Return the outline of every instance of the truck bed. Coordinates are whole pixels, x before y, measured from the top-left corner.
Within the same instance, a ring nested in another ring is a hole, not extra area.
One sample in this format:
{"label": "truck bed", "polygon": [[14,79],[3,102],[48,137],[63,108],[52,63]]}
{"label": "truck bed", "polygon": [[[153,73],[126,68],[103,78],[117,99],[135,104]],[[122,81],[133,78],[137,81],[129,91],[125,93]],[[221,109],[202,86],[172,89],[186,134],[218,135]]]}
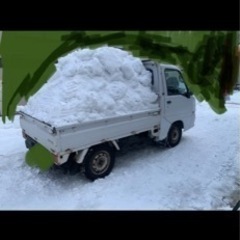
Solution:
{"label": "truck bed", "polygon": [[45,122],[39,120],[20,111],[20,124],[25,133],[33,139],[42,145],[51,152],[55,154],[61,154],[78,151],[100,143],[118,139],[139,133],[152,130],[159,128],[160,118],[160,108],[139,112],[135,112],[131,114],[102,119],[83,123],[68,125],[60,127],[55,127]]}

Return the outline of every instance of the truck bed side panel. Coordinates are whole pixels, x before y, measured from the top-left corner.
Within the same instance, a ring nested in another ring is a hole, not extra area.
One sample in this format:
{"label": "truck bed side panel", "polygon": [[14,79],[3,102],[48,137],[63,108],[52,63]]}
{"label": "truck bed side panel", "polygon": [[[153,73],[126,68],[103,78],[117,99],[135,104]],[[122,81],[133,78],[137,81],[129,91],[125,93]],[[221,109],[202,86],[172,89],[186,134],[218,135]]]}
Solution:
{"label": "truck bed side panel", "polygon": [[151,130],[160,125],[160,109],[155,109],[147,111],[139,112],[123,116],[114,117],[90,122],[82,123],[56,128],[34,118],[23,113],[20,119],[20,123],[22,128],[26,133],[28,135],[42,145],[51,152],[57,154],[61,154],[78,151],[107,141],[120,139],[120,138]]}
{"label": "truck bed side panel", "polygon": [[120,119],[118,118],[114,121],[108,120],[102,121],[101,124],[96,124],[92,126],[89,123],[89,126],[85,125],[84,128],[80,126],[79,129],[71,129],[71,128],[59,130],[59,134],[61,143],[61,152],[65,152],[70,150],[74,151],[98,144],[108,141],[118,139],[135,134],[153,129],[155,126],[159,125],[160,121],[160,111],[156,111],[154,112],[147,112],[141,113],[137,115],[124,116]]}

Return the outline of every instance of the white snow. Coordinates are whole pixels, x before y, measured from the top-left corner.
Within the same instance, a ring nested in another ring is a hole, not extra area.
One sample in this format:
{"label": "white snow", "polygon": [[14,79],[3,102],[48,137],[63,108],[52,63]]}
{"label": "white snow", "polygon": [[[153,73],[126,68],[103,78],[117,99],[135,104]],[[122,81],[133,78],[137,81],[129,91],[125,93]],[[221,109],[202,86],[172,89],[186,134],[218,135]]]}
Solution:
{"label": "white snow", "polygon": [[5,125],[0,122],[0,209],[5,210],[114,210],[205,210],[231,210],[234,203],[232,194],[235,193],[239,200],[240,194],[239,190],[240,178],[239,165],[240,167],[239,144],[240,130],[239,126],[240,108],[240,92],[235,92],[226,105],[228,110],[224,115],[216,115],[205,102],[197,104],[196,126],[183,134],[183,138],[179,145],[171,149],[164,149],[157,146],[150,146],[140,147],[117,157],[115,166],[111,174],[106,178],[90,182],[81,174],[73,176],[65,175],[59,172],[42,172],[26,165],[24,158],[26,150],[19,125],[19,116],[15,117],[14,123],[9,122]]}
{"label": "white snow", "polygon": [[76,50],[66,56],[59,59],[56,65],[56,72],[42,88],[33,96],[29,100],[26,106],[21,108],[21,110],[39,119],[49,123],[55,126],[59,126],[74,123],[89,121],[114,116],[122,115],[138,111],[155,108],[157,105],[153,103],[158,97],[151,89],[151,73],[145,69],[139,58],[135,58],[127,52],[116,48],[104,46],[93,50],[88,49]]}

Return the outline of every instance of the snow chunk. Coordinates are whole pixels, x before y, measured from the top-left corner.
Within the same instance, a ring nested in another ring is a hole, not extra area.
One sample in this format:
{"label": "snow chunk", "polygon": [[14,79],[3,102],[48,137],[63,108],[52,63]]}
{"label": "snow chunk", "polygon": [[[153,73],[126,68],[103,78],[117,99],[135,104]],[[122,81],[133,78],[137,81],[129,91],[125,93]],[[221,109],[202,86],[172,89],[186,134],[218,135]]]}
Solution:
{"label": "snow chunk", "polygon": [[151,73],[145,69],[140,59],[134,57],[127,52],[116,48],[104,46],[94,50],[88,49],[78,49],[63,57],[59,58],[56,67],[56,72],[40,90],[33,96],[29,100],[27,104],[22,111],[38,119],[49,123],[55,126],[84,122],[115,116],[123,115],[138,111],[157,108],[156,100],[157,96],[151,89]]}

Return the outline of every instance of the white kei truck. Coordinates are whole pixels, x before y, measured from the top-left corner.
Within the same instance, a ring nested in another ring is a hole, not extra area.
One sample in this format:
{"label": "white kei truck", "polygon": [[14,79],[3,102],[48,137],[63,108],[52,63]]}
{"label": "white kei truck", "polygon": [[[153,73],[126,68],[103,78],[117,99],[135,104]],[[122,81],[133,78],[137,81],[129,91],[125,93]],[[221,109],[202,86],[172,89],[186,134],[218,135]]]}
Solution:
{"label": "white kei truck", "polygon": [[161,143],[168,147],[174,147],[180,142],[182,135],[182,130],[186,131],[194,126],[195,116],[195,99],[185,83],[180,68],[176,66],[167,64],[163,64],[150,60],[142,60],[146,69],[151,72],[152,78],[152,89],[158,96],[156,108],[133,113],[126,115],[113,117],[81,123],[56,127],[49,124],[24,113],[20,110],[20,124],[22,129],[26,144],[29,149],[37,143],[41,144],[45,148],[53,155],[54,165],[69,167],[75,165],[82,169],[85,175],[88,179],[93,180],[107,176],[112,171],[115,160],[115,153],[126,143],[132,138],[137,139],[149,139],[154,142]]}

